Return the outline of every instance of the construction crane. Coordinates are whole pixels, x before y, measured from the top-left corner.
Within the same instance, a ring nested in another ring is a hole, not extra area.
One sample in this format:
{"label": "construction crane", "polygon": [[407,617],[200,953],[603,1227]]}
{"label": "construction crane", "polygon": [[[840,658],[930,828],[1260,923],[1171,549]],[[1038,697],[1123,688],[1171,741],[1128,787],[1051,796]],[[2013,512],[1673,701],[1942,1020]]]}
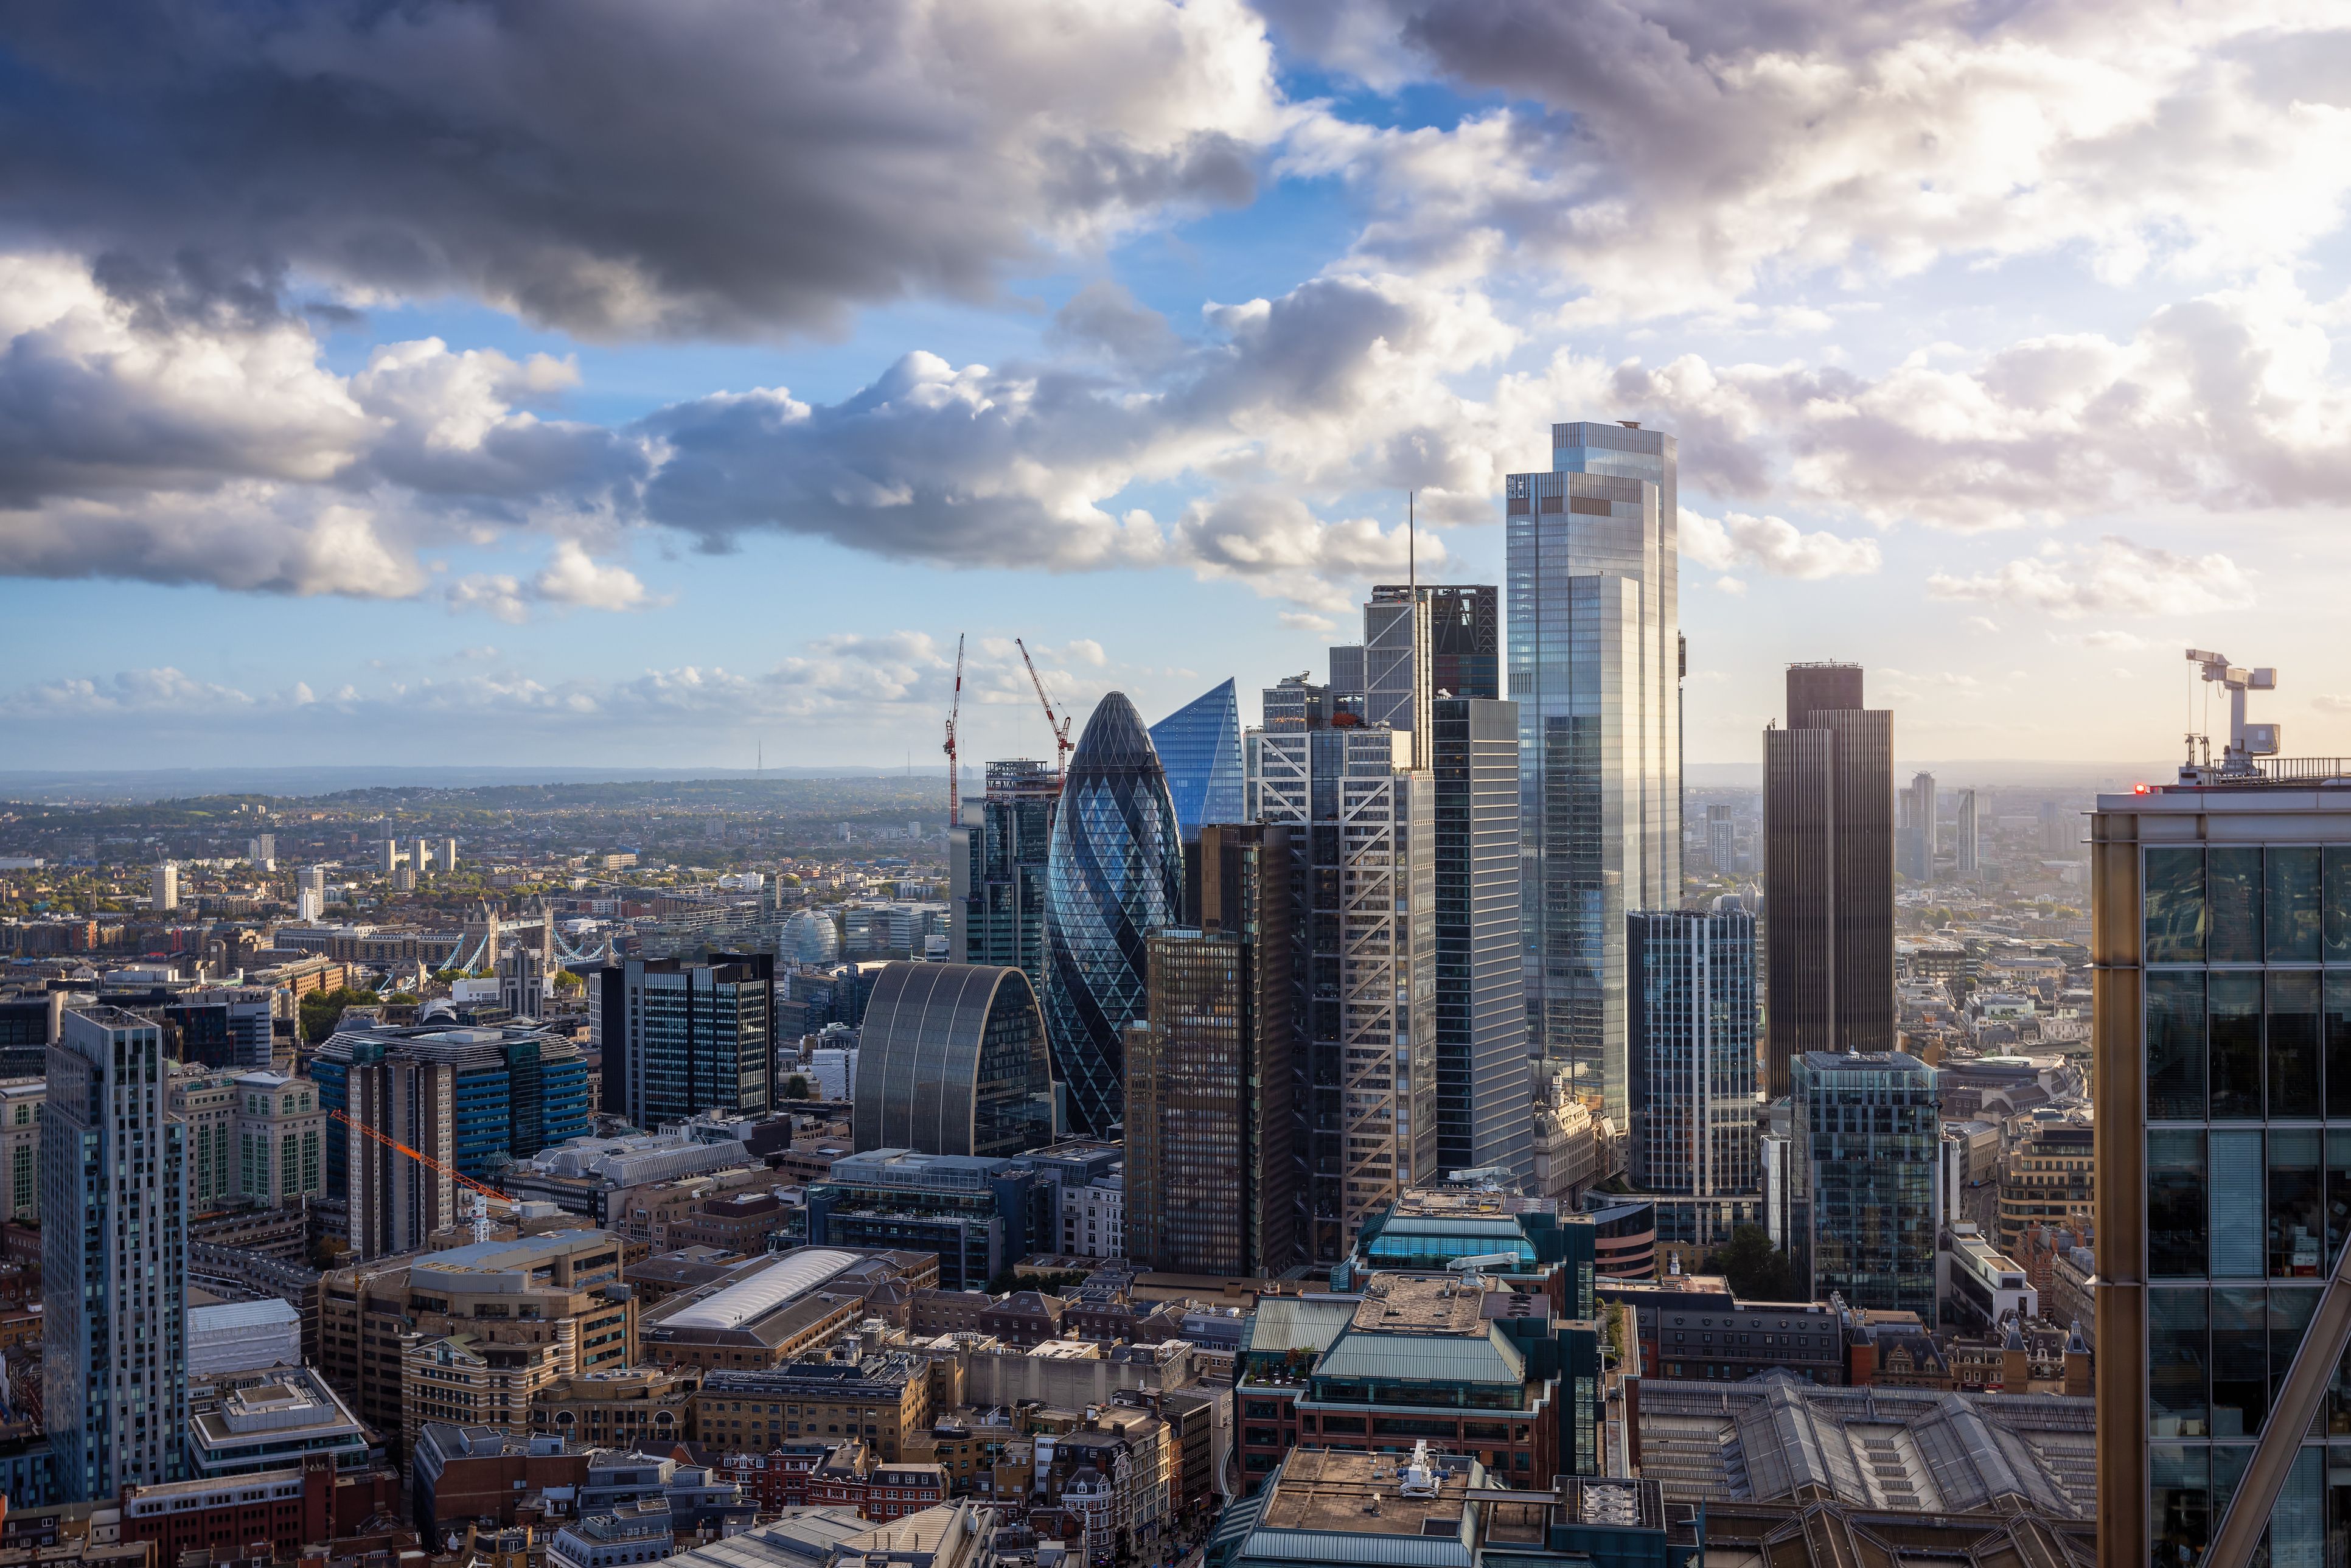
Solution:
{"label": "construction crane", "polygon": [[965,635],[959,632],[957,653],[950,712],[946,721],[944,750],[947,758],[947,825],[950,830],[960,822],[959,763],[957,742],[957,725],[963,676]]}
{"label": "construction crane", "polygon": [[491,1240],[491,1205],[495,1203],[513,1207],[517,1200],[495,1186],[468,1176],[441,1160],[408,1145],[335,1108],[328,1111],[329,1119],[423,1166],[467,1190],[471,1218],[476,1242]]}
{"label": "construction crane", "polygon": [[1022,640],[1016,637],[1015,641],[1044,711],[1057,747],[1056,768],[1066,777],[1069,756],[1072,748],[1070,737],[1071,720],[1057,717],[1038,673]]}

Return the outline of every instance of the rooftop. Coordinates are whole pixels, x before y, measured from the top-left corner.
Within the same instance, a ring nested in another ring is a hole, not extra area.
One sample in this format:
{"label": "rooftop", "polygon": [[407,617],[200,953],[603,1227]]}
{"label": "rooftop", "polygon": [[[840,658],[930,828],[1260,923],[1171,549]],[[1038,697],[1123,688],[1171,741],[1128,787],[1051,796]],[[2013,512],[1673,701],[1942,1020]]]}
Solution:
{"label": "rooftop", "polygon": [[1350,1322],[1353,1332],[1416,1334],[1476,1334],[1483,1332],[1484,1287],[1456,1281],[1382,1273],[1371,1279]]}

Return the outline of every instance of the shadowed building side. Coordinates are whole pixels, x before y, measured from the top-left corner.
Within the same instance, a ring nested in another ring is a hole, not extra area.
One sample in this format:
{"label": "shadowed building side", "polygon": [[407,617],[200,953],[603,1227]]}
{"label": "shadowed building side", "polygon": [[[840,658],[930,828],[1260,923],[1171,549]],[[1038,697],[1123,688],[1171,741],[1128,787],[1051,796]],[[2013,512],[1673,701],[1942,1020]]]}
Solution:
{"label": "shadowed building side", "polygon": [[1019,968],[997,966],[895,962],[884,966],[874,984],[862,1027],[852,1130],[856,1149],[904,1148],[932,1155],[1001,1157],[1047,1145],[1053,1138],[1052,1082],[1041,1013],[1027,977]]}

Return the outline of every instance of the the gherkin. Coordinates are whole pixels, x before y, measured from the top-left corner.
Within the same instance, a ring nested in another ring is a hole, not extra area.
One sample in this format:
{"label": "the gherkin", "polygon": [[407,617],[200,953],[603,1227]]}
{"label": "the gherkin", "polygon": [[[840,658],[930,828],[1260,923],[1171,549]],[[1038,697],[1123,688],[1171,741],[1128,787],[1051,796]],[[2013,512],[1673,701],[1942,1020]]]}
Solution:
{"label": "the gherkin", "polygon": [[1046,1019],[1056,1076],[1066,1087],[1069,1133],[1100,1137],[1123,1118],[1123,1035],[1146,1010],[1146,934],[1180,921],[1185,874],[1180,829],[1162,766],[1135,707],[1123,693],[1112,692],[1096,707],[1072,755],[1050,840],[1045,915]]}

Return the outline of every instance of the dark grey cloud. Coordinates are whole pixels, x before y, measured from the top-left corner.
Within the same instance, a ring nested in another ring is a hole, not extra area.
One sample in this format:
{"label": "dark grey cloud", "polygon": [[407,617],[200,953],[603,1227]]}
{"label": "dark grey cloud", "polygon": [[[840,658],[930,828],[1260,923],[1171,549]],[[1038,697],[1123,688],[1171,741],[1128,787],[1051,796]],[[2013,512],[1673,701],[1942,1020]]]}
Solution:
{"label": "dark grey cloud", "polygon": [[620,0],[406,0],[122,1],[26,0],[0,18],[0,179],[13,231],[37,243],[113,256],[128,277],[194,257],[223,279],[294,269],[360,291],[471,295],[580,335],[732,334],[838,327],[849,308],[915,293],[988,299],[1007,269],[1174,204],[1247,202],[1256,144],[1275,130],[1267,51],[1251,16],[1226,6],[1107,8],[899,0],[705,0],[686,6]]}

